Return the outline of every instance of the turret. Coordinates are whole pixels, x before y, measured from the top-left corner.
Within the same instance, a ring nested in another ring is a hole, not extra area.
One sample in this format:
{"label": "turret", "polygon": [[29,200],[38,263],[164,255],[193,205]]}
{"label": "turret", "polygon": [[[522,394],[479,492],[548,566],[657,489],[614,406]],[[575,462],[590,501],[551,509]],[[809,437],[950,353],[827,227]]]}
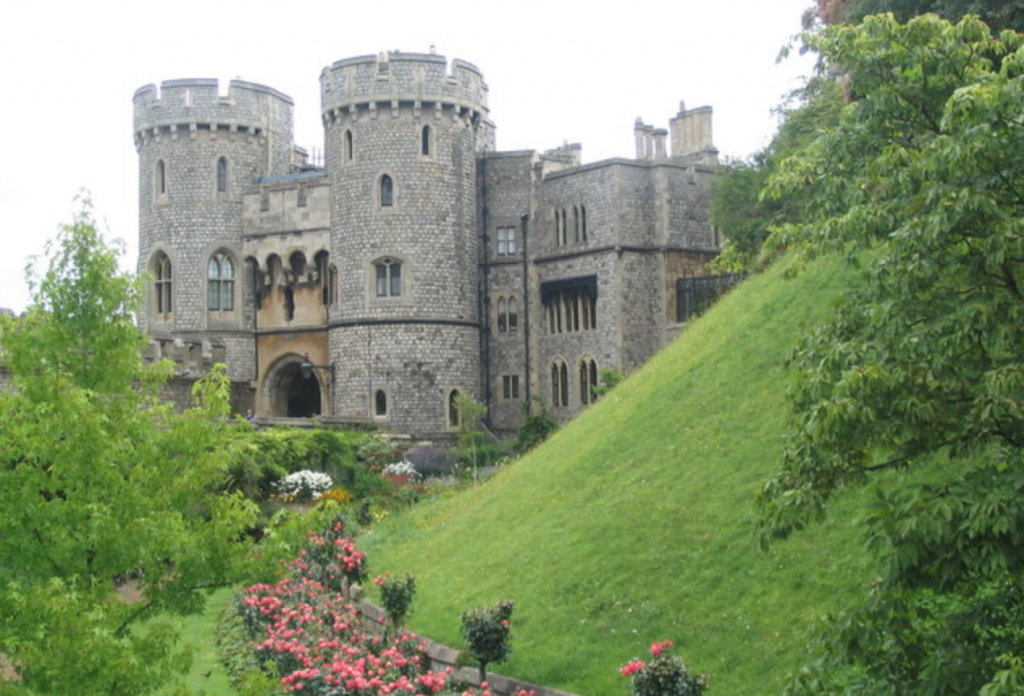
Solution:
{"label": "turret", "polygon": [[322,108],[331,191],[331,240],[339,278],[338,302],[331,308],[330,346],[334,363],[346,369],[338,373],[332,412],[341,416],[373,416],[395,427],[419,432],[442,431],[458,418],[447,410],[453,394],[466,393],[479,397],[480,371],[479,271],[480,237],[477,222],[477,154],[493,149],[494,129],[488,115],[487,87],[477,67],[455,59],[449,68],[444,56],[395,52],[338,61],[321,73]]}
{"label": "turret", "polygon": [[236,379],[251,379],[252,337],[242,337],[236,332],[251,328],[252,317],[244,296],[242,240],[242,192],[256,177],[287,173],[292,159],[292,99],[268,87],[236,80],[231,82],[227,95],[219,92],[217,79],[191,79],[164,81],[159,89],[151,84],[138,89],[134,97],[134,137],[139,157],[140,248],[139,269],[152,277],[141,319],[143,327],[156,336],[189,336],[198,340],[217,340],[226,343],[229,370]]}

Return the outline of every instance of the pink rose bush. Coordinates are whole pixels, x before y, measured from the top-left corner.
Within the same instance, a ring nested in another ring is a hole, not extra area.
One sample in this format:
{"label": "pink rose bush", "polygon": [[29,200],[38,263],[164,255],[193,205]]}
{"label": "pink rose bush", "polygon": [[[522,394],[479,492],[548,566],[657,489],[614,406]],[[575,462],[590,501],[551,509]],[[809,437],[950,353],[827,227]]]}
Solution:
{"label": "pink rose bush", "polygon": [[[451,670],[436,672],[429,669],[423,640],[404,629],[382,636],[369,630],[359,609],[341,593],[340,580],[356,577],[353,569],[365,569],[365,558],[343,534],[344,524],[339,519],[324,534],[310,536],[310,545],[289,566],[290,576],[274,584],[255,584],[240,594],[239,605],[258,663],[263,670],[280,677],[280,683],[288,692],[305,696],[423,696],[446,695],[477,696],[477,691],[454,691]],[[484,685],[479,696],[490,696],[491,690]],[[522,691],[514,696],[533,696],[532,692]]]}
{"label": "pink rose bush", "polygon": [[649,663],[638,659],[631,660],[619,670],[622,675],[631,678],[631,696],[700,696],[710,687],[706,675],[692,675],[679,657],[670,655],[668,651],[673,645],[672,641],[665,641],[652,643],[649,648],[652,659]]}

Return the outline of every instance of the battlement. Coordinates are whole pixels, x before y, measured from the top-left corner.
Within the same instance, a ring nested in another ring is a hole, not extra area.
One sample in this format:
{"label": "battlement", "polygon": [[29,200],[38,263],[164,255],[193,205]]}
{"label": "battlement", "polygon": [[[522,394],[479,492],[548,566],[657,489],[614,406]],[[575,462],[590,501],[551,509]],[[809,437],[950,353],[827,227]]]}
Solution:
{"label": "battlement", "polygon": [[167,359],[174,362],[174,377],[202,377],[217,363],[225,363],[227,359],[225,346],[219,343],[213,343],[208,340],[184,340],[180,338],[155,338],[151,337],[143,354],[145,361],[149,363]]}
{"label": "battlement", "polygon": [[136,140],[169,131],[223,130],[261,135],[267,130],[279,127],[284,123],[289,130],[292,119],[293,99],[270,87],[240,80],[231,80],[227,94],[221,94],[218,79],[179,79],[162,82],[159,88],[154,84],[146,85],[137,90],[133,99]]}
{"label": "battlement", "polygon": [[474,64],[454,58],[449,66],[445,57],[431,53],[405,53],[397,51],[340,60],[322,70],[321,77],[322,109],[326,120],[331,113],[345,112],[352,113],[364,108],[376,110],[379,103],[397,109],[399,105],[411,103],[414,108],[435,108],[454,107],[460,112],[468,111],[475,115],[486,117],[489,110],[487,104],[488,89],[481,72]]}

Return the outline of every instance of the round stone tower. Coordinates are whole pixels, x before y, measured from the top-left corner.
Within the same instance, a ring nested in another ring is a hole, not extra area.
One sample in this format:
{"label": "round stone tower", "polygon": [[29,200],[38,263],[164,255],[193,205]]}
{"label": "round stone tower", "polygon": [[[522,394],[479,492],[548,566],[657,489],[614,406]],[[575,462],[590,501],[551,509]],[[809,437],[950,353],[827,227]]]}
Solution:
{"label": "round stone tower", "polygon": [[331,411],[339,417],[373,418],[395,429],[423,433],[448,431],[458,426],[458,415],[453,406],[458,393],[480,398],[479,240],[477,181],[478,154],[493,149],[494,129],[488,115],[486,83],[477,67],[455,59],[449,68],[444,57],[432,54],[391,53],[342,60],[324,69],[321,75],[322,106],[328,171],[331,184],[331,254],[337,265],[338,300],[330,309],[329,345],[335,372]]}
{"label": "round stone tower", "polygon": [[134,131],[139,160],[139,269],[152,277],[141,325],[155,338],[179,338],[189,341],[222,343],[227,349],[228,370],[234,380],[253,380],[254,350],[250,290],[244,281],[242,249],[242,193],[257,177],[287,174],[293,153],[292,99],[270,88],[237,80],[231,81],[227,95],[220,94],[216,79],[172,80],[138,89],[134,96]]}

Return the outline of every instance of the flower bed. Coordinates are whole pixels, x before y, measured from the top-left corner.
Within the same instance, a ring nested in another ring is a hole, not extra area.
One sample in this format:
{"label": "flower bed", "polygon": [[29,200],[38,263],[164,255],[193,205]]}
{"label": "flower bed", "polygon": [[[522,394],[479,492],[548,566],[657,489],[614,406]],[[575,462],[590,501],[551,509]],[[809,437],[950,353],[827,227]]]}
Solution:
{"label": "flower bed", "polygon": [[[239,606],[258,663],[265,672],[279,677],[281,686],[291,693],[313,696],[365,696],[459,694],[475,696],[477,691],[464,689],[453,680],[453,670],[435,671],[429,669],[425,641],[403,628],[382,635],[379,630],[372,631],[360,609],[342,594],[342,578],[349,580],[363,575],[365,558],[343,534],[344,524],[337,520],[323,533],[310,536],[310,545],[290,566],[291,576],[274,584],[252,585],[240,595]],[[479,696],[490,696],[490,689],[484,688]],[[529,696],[529,692],[521,691],[515,696]]]}

